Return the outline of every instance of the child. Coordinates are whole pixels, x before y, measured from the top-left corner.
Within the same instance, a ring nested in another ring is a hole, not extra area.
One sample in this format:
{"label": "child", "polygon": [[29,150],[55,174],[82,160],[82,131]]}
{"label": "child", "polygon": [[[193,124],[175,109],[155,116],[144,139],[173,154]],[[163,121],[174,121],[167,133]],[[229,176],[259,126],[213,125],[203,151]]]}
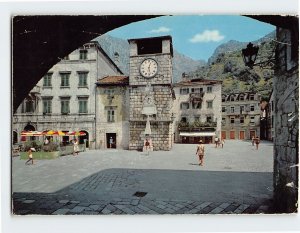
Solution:
{"label": "child", "polygon": [[31,148],[28,150],[28,158],[30,158],[26,161],[25,165],[29,164],[27,163],[31,161],[33,166],[33,164],[34,164],[32,151]]}

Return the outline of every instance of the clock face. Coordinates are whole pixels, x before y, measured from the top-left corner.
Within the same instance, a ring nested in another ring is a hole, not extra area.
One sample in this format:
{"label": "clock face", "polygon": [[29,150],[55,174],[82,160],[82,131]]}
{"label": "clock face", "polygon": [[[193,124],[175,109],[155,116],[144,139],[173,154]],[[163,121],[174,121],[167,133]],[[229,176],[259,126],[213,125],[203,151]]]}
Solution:
{"label": "clock face", "polygon": [[147,58],[141,63],[140,67],[140,71],[141,75],[145,77],[146,78],[150,78],[154,77],[157,74],[158,70],[158,66],[157,62],[153,59],[151,58]]}

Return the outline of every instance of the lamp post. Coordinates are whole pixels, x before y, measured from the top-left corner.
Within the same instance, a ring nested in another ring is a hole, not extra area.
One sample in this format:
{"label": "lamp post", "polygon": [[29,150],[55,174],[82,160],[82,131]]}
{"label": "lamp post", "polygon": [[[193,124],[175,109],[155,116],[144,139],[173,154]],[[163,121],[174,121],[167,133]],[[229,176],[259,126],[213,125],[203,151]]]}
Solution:
{"label": "lamp post", "polygon": [[257,55],[259,48],[258,46],[254,46],[251,42],[247,45],[247,48],[243,49],[242,50],[243,59],[246,66],[247,66],[252,69],[254,65]]}

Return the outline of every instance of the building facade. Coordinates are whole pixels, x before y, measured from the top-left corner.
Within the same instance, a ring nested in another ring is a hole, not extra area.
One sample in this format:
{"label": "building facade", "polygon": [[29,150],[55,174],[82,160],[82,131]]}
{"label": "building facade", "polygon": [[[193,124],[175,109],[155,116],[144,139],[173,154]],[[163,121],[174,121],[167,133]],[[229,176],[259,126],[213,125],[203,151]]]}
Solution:
{"label": "building facade", "polygon": [[129,91],[128,87],[129,83],[129,78],[126,76],[107,76],[97,81],[97,99],[96,114],[97,128],[96,132],[97,136],[97,148],[101,149],[116,148],[129,149]]}
{"label": "building facade", "polygon": [[176,98],[174,101],[173,110],[175,119],[174,128],[175,133],[174,138],[175,142],[184,143],[198,143],[200,139],[205,143],[209,143],[214,142],[215,137],[220,137],[221,133],[221,91],[222,81],[214,80],[193,79],[189,80],[184,78],[182,81],[173,85],[174,91]]}
{"label": "building facade", "polygon": [[[96,135],[96,84],[97,79],[109,75],[122,75],[122,72],[101,48],[97,42],[91,42],[86,44],[74,51],[51,68],[38,83],[18,109],[13,118],[13,125],[14,137],[17,143],[20,139],[20,134],[22,130],[35,130],[39,131],[50,130],[73,131],[82,131],[86,133],[85,137],[80,137],[80,144],[85,138],[88,147],[95,148],[97,140]],[[63,140],[70,140],[66,136]]]}
{"label": "building facade", "polygon": [[172,89],[172,82],[173,78],[172,67],[173,50],[172,45],[172,39],[169,35],[162,37],[134,39],[129,40],[130,50],[130,66],[129,89],[130,108],[129,125],[129,149],[134,150],[142,150],[144,146],[145,136],[149,137],[153,144],[153,150],[169,150],[172,148],[173,122],[171,117],[173,100]]}
{"label": "building facade", "polygon": [[222,94],[222,130],[221,137],[224,139],[238,139],[243,140],[248,139],[252,139],[252,137],[260,136],[260,116],[261,112],[260,107],[260,96],[256,93],[244,92],[240,92],[242,93]]}

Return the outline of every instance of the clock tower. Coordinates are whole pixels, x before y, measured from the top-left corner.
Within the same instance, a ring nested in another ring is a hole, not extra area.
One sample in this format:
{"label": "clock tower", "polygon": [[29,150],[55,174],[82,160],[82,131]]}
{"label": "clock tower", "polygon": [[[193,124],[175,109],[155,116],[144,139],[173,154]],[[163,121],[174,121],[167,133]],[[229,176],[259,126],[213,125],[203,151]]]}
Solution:
{"label": "clock tower", "polygon": [[130,47],[130,74],[129,78],[130,112],[129,122],[130,126],[129,139],[129,149],[136,150],[141,150],[145,146],[144,142],[149,140],[151,143],[150,147],[154,150],[170,150],[173,144],[172,109],[173,102],[172,79],[173,81],[172,64],[173,52],[171,35],[159,37],[132,39],[128,40]]}

